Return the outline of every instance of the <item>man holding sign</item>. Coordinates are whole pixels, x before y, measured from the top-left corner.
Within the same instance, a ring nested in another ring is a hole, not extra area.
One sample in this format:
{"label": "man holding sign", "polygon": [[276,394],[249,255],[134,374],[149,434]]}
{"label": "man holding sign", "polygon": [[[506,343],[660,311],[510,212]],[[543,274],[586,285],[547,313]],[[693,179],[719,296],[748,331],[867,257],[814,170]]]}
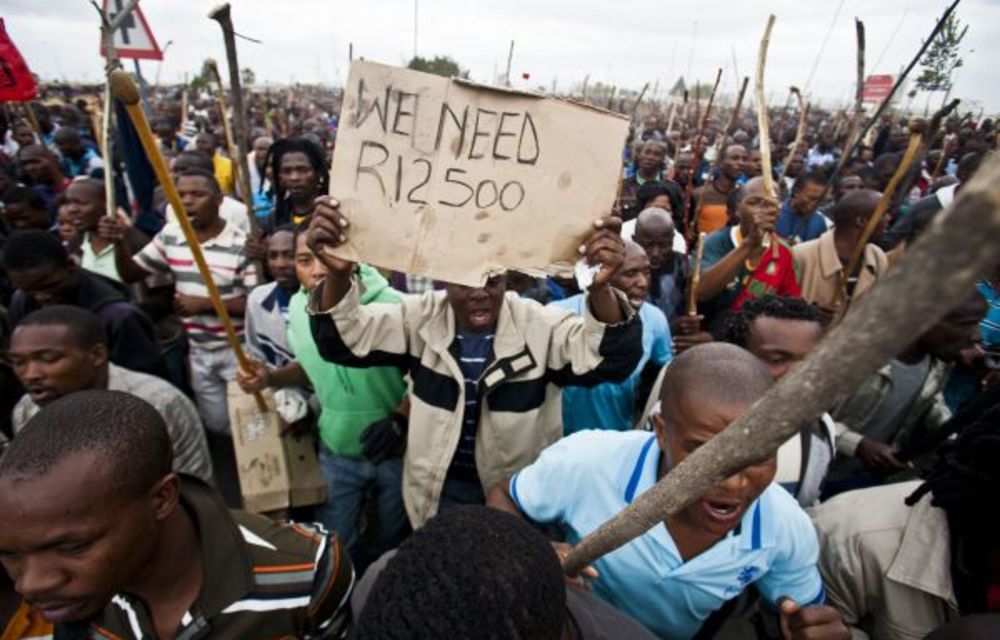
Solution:
{"label": "man holding sign", "polygon": [[445,290],[405,297],[402,304],[361,304],[354,264],[331,256],[329,251],[347,242],[352,228],[335,200],[320,197],[310,225],[309,244],[330,273],[313,293],[309,307],[314,338],[323,358],[348,366],[396,366],[409,374],[411,406],[408,425],[393,424],[387,446],[404,447],[403,499],[413,526],[418,527],[447,505],[485,502],[484,489],[533,461],[542,449],[561,437],[561,388],[567,385],[590,386],[607,381],[621,382],[633,372],[642,354],[641,323],[623,295],[608,284],[625,257],[618,218],[601,218],[578,250],[590,265],[601,265],[589,289],[582,317],[563,309],[546,308],[506,292],[505,276],[493,276],[481,287],[448,284]]}

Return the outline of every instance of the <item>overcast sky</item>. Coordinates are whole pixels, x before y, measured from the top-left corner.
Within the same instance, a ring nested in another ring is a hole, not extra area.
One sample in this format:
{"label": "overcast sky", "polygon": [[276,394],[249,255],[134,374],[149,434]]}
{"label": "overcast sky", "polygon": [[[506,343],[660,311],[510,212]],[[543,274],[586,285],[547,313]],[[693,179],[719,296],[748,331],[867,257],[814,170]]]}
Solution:
{"label": "overcast sky", "polygon": [[[723,68],[723,90],[735,94],[734,56],[740,75],[753,75],[758,44],[769,11],[777,16],[768,61],[766,83],[773,101],[783,101],[790,83],[803,87],[812,98],[846,103],[853,94],[855,71],[854,16],[861,17],[867,28],[867,73],[897,73],[910,59],[947,5],[946,0],[718,0],[711,2],[572,0],[419,0],[417,53],[424,56],[451,55],[479,81],[488,82],[505,68],[510,40],[516,40],[512,69],[516,86],[566,89],[589,79],[636,90],[659,79],[660,95],[681,75],[709,82],[719,66]],[[390,64],[405,64],[414,51],[414,0],[233,0],[235,31],[263,41],[259,44],[237,40],[241,67],[253,67],[259,81],[286,83],[292,80],[340,85],[347,73],[349,43],[353,42],[355,55]],[[1,0],[0,11],[9,33],[34,72],[45,78],[97,81],[102,73],[96,11],[84,0]],[[161,67],[163,82],[181,81],[184,72],[197,73],[204,57],[217,57],[225,75],[225,53],[219,25],[206,17],[215,0],[142,0],[140,5],[162,49],[171,40]],[[1000,0],[963,0],[956,13],[970,28],[962,46],[965,65],[957,71],[954,95],[971,108],[1000,112],[1000,76],[996,68],[1000,46]],[[143,62],[143,73],[151,83],[157,74],[157,62]],[[809,75],[829,33],[829,38],[812,79]],[[532,74],[529,83],[520,80],[523,72]],[[913,104],[923,109],[923,94]],[[940,94],[930,104],[940,104]]]}

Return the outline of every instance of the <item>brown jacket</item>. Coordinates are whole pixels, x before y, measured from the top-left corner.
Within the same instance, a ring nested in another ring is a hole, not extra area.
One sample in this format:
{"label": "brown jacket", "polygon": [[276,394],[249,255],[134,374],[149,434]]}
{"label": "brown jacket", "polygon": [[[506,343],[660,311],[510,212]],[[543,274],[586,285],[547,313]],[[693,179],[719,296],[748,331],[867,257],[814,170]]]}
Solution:
{"label": "brown jacket", "polygon": [[920,640],[937,627],[958,617],[958,607],[951,580],[950,536],[945,511],[932,506],[929,494],[911,508],[903,502],[921,483],[914,481],[844,493],[809,511],[819,536],[821,552],[819,566],[830,604],[843,614],[855,640]]}
{"label": "brown jacket", "polygon": [[[794,256],[800,268],[800,285],[802,298],[825,307],[831,307],[844,268],[837,253],[834,241],[834,230],[830,229],[816,239],[795,245],[793,249]],[[854,301],[868,292],[878,279],[884,276],[889,266],[888,261],[882,249],[873,244],[868,244],[865,249],[862,268],[853,295]]]}

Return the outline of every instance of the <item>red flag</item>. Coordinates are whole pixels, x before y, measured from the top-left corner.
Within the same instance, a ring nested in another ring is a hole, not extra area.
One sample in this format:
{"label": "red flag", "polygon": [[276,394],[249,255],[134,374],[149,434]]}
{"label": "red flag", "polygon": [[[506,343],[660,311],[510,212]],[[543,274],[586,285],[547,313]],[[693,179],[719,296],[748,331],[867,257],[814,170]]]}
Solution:
{"label": "red flag", "polygon": [[37,86],[31,73],[20,53],[7,34],[4,25],[4,21],[0,17],[0,101],[30,101],[37,95]]}

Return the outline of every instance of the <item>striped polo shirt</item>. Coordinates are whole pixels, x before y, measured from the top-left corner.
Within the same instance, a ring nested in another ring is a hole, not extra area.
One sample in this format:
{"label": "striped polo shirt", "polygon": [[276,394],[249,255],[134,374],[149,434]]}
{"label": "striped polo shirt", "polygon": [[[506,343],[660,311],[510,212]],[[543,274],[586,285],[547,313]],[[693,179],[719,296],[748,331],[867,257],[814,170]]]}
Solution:
{"label": "striped polo shirt", "polygon": [[[174,282],[178,294],[208,298],[208,289],[198,269],[187,241],[179,225],[169,223],[138,253],[132,257],[138,264],[153,274],[158,285]],[[201,247],[210,271],[223,300],[244,296],[258,283],[257,267],[245,257],[245,248],[248,235],[235,225],[227,223],[218,235],[202,243]],[[217,315],[210,313],[181,317],[192,347],[204,349],[224,348],[227,344],[223,326]],[[234,329],[242,338],[243,330],[243,318],[232,317]]]}
{"label": "striped polo shirt", "polygon": [[[209,638],[213,640],[275,640],[287,638],[327,639],[343,637],[349,621],[348,600],[354,585],[354,571],[350,560],[335,534],[327,533],[321,525],[280,522],[255,514],[227,509],[214,490],[199,480],[183,475],[181,502],[192,517],[199,534],[203,564],[203,580],[199,595],[182,617],[180,627],[174,637],[179,640],[195,640]],[[113,595],[103,610],[90,620],[56,627],[56,637],[107,640],[146,640],[157,637],[147,604],[132,593],[120,592]]]}

